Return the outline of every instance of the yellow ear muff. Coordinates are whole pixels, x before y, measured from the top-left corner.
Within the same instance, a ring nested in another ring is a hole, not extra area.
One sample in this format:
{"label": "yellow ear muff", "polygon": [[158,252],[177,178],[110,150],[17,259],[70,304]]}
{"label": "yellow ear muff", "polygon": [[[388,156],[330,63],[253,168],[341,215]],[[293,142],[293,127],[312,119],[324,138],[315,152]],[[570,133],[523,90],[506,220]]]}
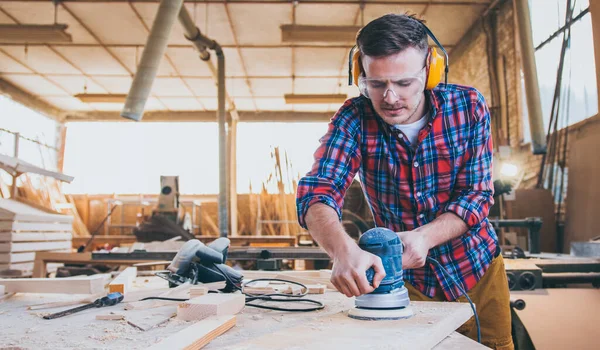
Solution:
{"label": "yellow ear muff", "polygon": [[425,89],[430,90],[436,87],[441,81],[445,71],[445,63],[444,56],[439,53],[435,47],[429,50],[427,61],[427,73]]}
{"label": "yellow ear muff", "polygon": [[358,82],[359,78],[362,73],[360,61],[360,51],[356,50],[353,55],[352,58],[352,72],[353,84],[357,86],[358,86]]}

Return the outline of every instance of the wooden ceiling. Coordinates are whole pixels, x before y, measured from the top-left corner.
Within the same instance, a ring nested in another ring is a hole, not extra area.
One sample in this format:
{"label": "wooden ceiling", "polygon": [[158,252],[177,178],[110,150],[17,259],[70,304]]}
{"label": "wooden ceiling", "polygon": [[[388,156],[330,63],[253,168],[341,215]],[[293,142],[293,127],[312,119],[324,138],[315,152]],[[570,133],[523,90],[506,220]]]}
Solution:
{"label": "wooden ceiling", "polygon": [[[266,111],[315,112],[329,112],[338,109],[338,104],[286,104],[282,95],[289,93],[304,94],[347,94],[354,97],[358,92],[347,85],[347,54],[353,42],[330,45],[324,44],[296,44],[282,43],[280,25],[293,23],[305,25],[362,25],[384,14],[409,12],[421,15],[441,42],[450,50],[490,5],[491,0],[355,1],[280,1],[276,0],[232,1],[209,0],[184,2],[202,32],[225,47],[227,87],[239,111],[260,112]],[[0,42],[0,78],[63,111],[77,113],[80,118],[120,110],[123,105],[112,103],[84,103],[73,96],[80,93],[127,94],[159,3],[154,0],[64,0],[55,8],[50,0],[9,1],[0,0],[0,24],[52,24],[56,12],[57,22],[66,24],[74,42],[63,44],[12,44]],[[180,24],[176,23],[164,58],[153,86],[152,96],[145,107],[147,111],[167,112],[188,111],[207,112],[217,109],[216,88],[210,72],[184,37]]]}

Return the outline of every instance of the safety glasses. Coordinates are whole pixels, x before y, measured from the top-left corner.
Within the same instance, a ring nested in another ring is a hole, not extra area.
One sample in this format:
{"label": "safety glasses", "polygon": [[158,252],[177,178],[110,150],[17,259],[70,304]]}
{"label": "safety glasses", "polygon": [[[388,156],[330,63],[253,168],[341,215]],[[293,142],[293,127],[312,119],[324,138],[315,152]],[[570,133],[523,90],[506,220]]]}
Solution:
{"label": "safety glasses", "polygon": [[359,77],[358,86],[361,94],[370,99],[376,100],[385,98],[390,91],[394,94],[396,98],[409,97],[414,95],[424,89],[424,74],[425,66],[422,69],[415,73],[389,77],[370,77],[368,78],[363,76]]}

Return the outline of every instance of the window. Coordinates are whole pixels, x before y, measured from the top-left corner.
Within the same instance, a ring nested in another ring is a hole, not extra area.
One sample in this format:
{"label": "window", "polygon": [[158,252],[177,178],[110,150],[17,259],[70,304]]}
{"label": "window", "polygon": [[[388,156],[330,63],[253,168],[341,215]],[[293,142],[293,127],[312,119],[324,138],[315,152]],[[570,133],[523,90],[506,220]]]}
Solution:
{"label": "window", "polygon": [[[598,114],[597,88],[595,75],[596,71],[594,56],[594,43],[592,35],[591,16],[588,12],[571,26],[571,43],[566,52],[562,80],[562,93],[561,112],[559,121],[560,128],[565,127],[567,123],[560,124],[568,116],[568,126]],[[547,132],[550,118],[562,43],[564,35],[560,34],[535,52],[540,94],[545,128]],[[530,0],[532,20],[533,40],[536,47],[547,39],[565,23],[566,0]],[[525,105],[524,112],[524,143],[530,142],[529,125]],[[589,6],[588,1],[577,0],[573,16],[576,16]],[[524,99],[522,104],[526,104]]]}
{"label": "window", "polygon": [[[13,134],[6,131],[21,133],[22,137],[38,141],[55,148],[57,143],[57,122],[6,97],[0,95],[0,153],[14,157],[14,146],[15,138]],[[21,138],[19,141],[19,152],[18,157],[23,160],[41,167],[51,170],[56,170],[57,151],[44,147],[40,147],[37,143]]]}
{"label": "window", "polygon": [[[100,123],[68,123],[64,168],[66,173],[75,177],[73,183],[65,186],[65,191],[72,193],[115,193],[122,194],[145,193],[159,193],[160,175],[179,175],[180,192],[184,194],[216,194],[219,189],[218,127],[216,123],[155,123],[104,122]],[[312,156],[318,145],[318,140],[327,130],[327,123],[239,123],[237,145],[237,193],[249,193],[250,182],[254,192],[258,192],[270,174],[274,172],[274,160],[270,158],[272,148],[279,145],[284,182],[288,182],[284,156],[286,151],[292,167],[290,178],[305,174],[310,169],[313,160]]]}

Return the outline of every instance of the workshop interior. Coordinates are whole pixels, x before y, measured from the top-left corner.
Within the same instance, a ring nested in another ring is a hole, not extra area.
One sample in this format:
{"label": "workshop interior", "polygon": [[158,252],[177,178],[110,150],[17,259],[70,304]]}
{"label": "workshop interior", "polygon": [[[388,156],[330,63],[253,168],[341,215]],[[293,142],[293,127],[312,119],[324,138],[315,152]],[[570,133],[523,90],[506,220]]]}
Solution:
{"label": "workshop interior", "polygon": [[[424,21],[430,47],[426,71],[439,89],[450,83],[474,87],[485,99],[491,120],[493,202],[487,218],[497,236],[509,287],[512,339],[515,349],[598,349],[592,335],[600,323],[600,236],[593,217],[600,214],[600,39],[600,0],[0,0],[0,332],[0,348],[233,349],[365,348],[484,349],[484,345],[459,333],[461,326],[472,323],[481,339],[478,309],[440,257],[429,255],[426,260],[467,297],[459,303],[414,301],[409,296],[401,261],[406,249],[396,232],[378,225],[358,174],[346,189],[339,213],[343,228],[358,247],[381,258],[386,278],[370,293],[348,299],[331,281],[334,260],[299,223],[297,196],[300,181],[312,168],[330,121],[346,101],[362,95],[356,33],[369,22],[388,13],[409,14]],[[364,271],[371,285],[377,271]]]}

